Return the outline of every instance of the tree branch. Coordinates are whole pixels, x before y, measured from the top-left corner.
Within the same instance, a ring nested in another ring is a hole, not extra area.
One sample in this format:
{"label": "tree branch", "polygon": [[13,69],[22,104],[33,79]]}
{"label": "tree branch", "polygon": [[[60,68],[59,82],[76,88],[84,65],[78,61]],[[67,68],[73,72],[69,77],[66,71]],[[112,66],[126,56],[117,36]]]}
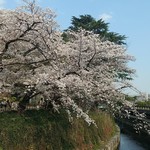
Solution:
{"label": "tree branch", "polygon": [[96,48],[95,39],[94,41],[94,53],[90,60],[88,61],[87,66],[88,68],[90,65],[90,64],[94,58],[96,54]]}

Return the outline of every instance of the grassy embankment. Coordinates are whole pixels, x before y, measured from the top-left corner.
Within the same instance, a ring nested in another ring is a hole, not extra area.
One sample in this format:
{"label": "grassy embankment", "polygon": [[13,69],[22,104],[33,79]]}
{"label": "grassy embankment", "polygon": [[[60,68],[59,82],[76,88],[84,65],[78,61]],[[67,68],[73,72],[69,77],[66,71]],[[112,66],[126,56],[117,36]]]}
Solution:
{"label": "grassy embankment", "polygon": [[72,124],[68,121],[67,114],[63,112],[59,114],[54,114],[50,112],[42,110],[36,111],[38,110],[28,110],[22,115],[17,114],[17,112],[8,112],[0,113],[0,150],[58,150],[95,150],[101,147],[114,135],[115,131],[115,124],[111,117],[107,114],[102,112],[92,112],[91,117],[96,120],[98,128],[93,125],[89,126],[81,119],[77,119],[75,118]]}

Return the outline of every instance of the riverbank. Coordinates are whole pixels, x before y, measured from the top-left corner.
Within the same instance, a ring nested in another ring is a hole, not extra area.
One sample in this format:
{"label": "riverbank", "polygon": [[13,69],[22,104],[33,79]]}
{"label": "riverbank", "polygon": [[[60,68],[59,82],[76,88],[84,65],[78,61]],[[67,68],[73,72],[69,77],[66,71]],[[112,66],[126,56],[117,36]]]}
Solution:
{"label": "riverbank", "polygon": [[18,113],[14,111],[12,112],[8,112],[0,113],[0,145],[3,150],[10,150],[14,149],[21,150],[30,150],[28,149],[37,150],[37,149],[41,150],[45,149],[50,150],[61,150],[59,149],[66,150],[94,150],[101,149],[103,145],[109,141],[115,134],[116,130],[115,123],[111,117],[107,114],[102,112],[91,112],[90,115],[96,122],[98,129],[94,125],[88,126],[82,119],[78,119],[74,117],[74,121],[71,123],[69,122],[67,114],[63,111],[59,114],[54,113],[44,110],[28,110],[22,115],[18,115]]}
{"label": "riverbank", "polygon": [[117,125],[116,127],[116,133],[115,134],[108,142],[104,147],[104,148],[101,149],[103,150],[118,150],[120,143],[120,129]]}

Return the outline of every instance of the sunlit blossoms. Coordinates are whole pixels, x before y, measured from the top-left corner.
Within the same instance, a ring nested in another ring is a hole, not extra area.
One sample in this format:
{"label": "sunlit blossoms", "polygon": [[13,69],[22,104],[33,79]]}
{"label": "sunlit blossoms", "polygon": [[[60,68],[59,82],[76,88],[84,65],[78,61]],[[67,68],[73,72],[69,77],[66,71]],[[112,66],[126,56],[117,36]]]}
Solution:
{"label": "sunlit blossoms", "polygon": [[135,71],[127,67],[127,62],[133,60],[133,57],[126,55],[126,48],[108,41],[101,41],[97,34],[80,29],[80,32],[66,31],[69,38],[67,42],[63,40],[61,32],[57,30],[58,24],[54,21],[55,15],[50,9],[43,10],[34,3],[26,1],[26,5],[15,10],[0,10],[0,65],[1,69],[0,74],[0,92],[8,92],[16,95],[20,98],[19,107],[21,109],[25,109],[26,105],[30,99],[38,95],[42,95],[44,99],[48,102],[49,109],[59,112],[59,109],[64,108],[69,115],[76,113],[78,117],[82,117],[90,124],[95,122],[88,116],[88,111],[94,107],[95,103],[106,103],[112,110],[112,111],[121,109],[117,109],[115,104],[124,97],[121,91],[127,85],[123,84],[127,78],[124,74],[130,77]]}

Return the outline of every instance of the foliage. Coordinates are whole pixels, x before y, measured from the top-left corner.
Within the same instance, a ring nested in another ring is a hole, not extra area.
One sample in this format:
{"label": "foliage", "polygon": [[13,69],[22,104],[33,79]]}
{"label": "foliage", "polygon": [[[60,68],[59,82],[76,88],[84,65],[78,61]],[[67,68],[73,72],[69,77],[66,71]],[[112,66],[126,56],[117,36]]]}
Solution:
{"label": "foliage", "polygon": [[0,103],[1,101],[5,101],[9,100],[11,102],[17,101],[16,97],[12,97],[11,94],[7,93],[0,93]]}
{"label": "foliage", "polygon": [[135,96],[125,95],[125,99],[128,101],[135,102],[137,97]]}
{"label": "foliage", "polygon": [[[87,31],[91,31],[95,34],[96,34],[100,35],[98,36],[101,40],[102,41],[107,41],[107,40],[114,43],[118,45],[123,45],[127,44],[123,41],[126,39],[125,35],[119,35],[118,33],[112,32],[109,31],[109,23],[105,23],[105,21],[101,19],[99,20],[97,20],[90,15],[80,15],[80,17],[78,18],[74,16],[73,15],[72,20],[71,24],[72,24],[66,31],[70,30],[76,32],[80,32],[80,29],[85,29]],[[133,80],[133,79],[128,72],[124,71],[119,72],[119,70],[118,69],[116,76],[117,77],[121,79],[129,80]],[[66,32],[65,31],[62,35],[63,38],[65,42],[69,41],[70,37],[70,35]]]}
{"label": "foliage", "polygon": [[136,102],[136,106],[143,107],[150,107],[150,101],[138,101],[140,102]]}
{"label": "foliage", "polygon": [[[86,30],[88,31],[92,31],[94,33],[99,35],[101,39],[110,41],[111,42],[115,42],[113,43],[121,45],[125,44],[124,40],[126,39],[125,35],[121,35],[117,33],[113,32],[110,32],[109,29],[109,23],[105,23],[105,21],[101,19],[97,20],[90,15],[80,15],[79,18],[74,16],[72,18],[71,23],[72,25],[66,30],[72,30],[76,32],[81,28]],[[67,36],[64,32],[64,39],[67,40]]]}
{"label": "foliage", "polygon": [[67,150],[78,149],[91,150],[99,148],[104,144],[102,141],[106,142],[114,135],[115,131],[115,125],[109,115],[101,112],[91,112],[91,117],[96,120],[98,128],[94,126],[87,126],[83,120],[75,118],[73,123],[71,124],[68,119],[67,115],[62,109],[60,114],[54,114],[44,110],[35,111],[35,110],[25,111],[24,115],[20,116],[15,112],[3,113],[0,114],[0,145],[3,149],[12,150],[12,149],[23,150],[30,149],[35,150],[39,149],[56,150]]}

